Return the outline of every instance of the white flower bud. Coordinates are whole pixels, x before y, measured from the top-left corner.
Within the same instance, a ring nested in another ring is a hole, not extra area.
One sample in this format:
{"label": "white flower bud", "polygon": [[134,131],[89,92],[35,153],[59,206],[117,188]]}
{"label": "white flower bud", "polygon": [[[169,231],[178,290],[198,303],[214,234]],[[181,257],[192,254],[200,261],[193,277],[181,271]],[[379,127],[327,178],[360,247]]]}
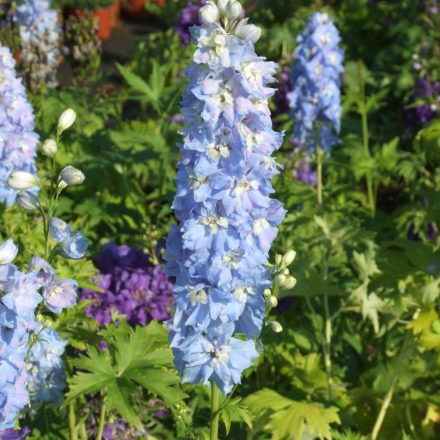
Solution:
{"label": "white flower bud", "polygon": [[48,157],[52,157],[53,156],[57,153],[58,149],[56,141],[52,139],[47,139],[42,145],[41,149],[43,154]]}
{"label": "white flower bud", "polygon": [[295,278],[292,276],[288,276],[286,281],[283,287],[290,289],[294,288],[297,282],[296,278]]}
{"label": "white flower bud", "polygon": [[278,254],[276,254],[275,257],[275,264],[276,266],[280,266],[281,264],[282,259],[282,255]]}
{"label": "white flower bud", "polygon": [[283,328],[281,324],[277,321],[270,321],[270,326],[271,324],[272,330],[276,333],[281,333],[283,330]]}
{"label": "white flower bud", "polygon": [[76,114],[74,110],[69,108],[63,112],[58,122],[58,131],[60,134],[64,131],[71,127],[75,121],[76,117]]}
{"label": "white flower bud", "polygon": [[271,296],[272,294],[271,289],[264,289],[264,293],[263,291],[264,297],[266,297],[267,298]]}
{"label": "white flower bud", "polygon": [[200,19],[203,24],[208,24],[217,22],[219,18],[219,11],[216,5],[212,3],[207,3],[206,5],[202,7],[199,11],[199,15]]}
{"label": "white flower bud", "polygon": [[251,25],[247,24],[248,20],[247,18],[240,21],[236,28],[235,33],[236,36],[246,41],[250,41],[250,42],[254,43],[260,39],[261,35],[261,30],[258,26],[250,24]]}
{"label": "white flower bud", "polygon": [[288,268],[284,268],[281,273],[284,275],[286,275],[286,276],[290,274],[288,273],[290,273]]}
{"label": "white flower bud", "polygon": [[233,0],[228,3],[226,7],[226,11],[225,11],[227,15],[231,20],[235,20],[239,18],[242,14],[243,12],[243,8],[240,3],[236,0]]}
{"label": "white flower bud", "polygon": [[18,248],[15,244],[11,238],[10,237],[7,241],[2,244],[0,244],[0,265],[4,265],[12,263],[16,256],[18,252]]}
{"label": "white flower bud", "polygon": [[22,190],[17,194],[16,201],[19,206],[24,209],[30,211],[34,211],[38,209],[39,201],[37,196],[33,193],[29,191],[24,191]]}
{"label": "white flower bud", "polygon": [[66,166],[60,173],[59,177],[61,181],[65,182],[66,185],[78,185],[83,183],[85,179],[85,177],[83,173],[79,170],[71,166]]}
{"label": "white flower bud", "polygon": [[293,250],[289,250],[289,251],[285,253],[282,259],[281,265],[283,266],[281,267],[287,268],[294,260],[296,256],[296,252]]}
{"label": "white flower bud", "polygon": [[273,308],[277,307],[278,303],[278,301],[276,297],[274,296],[270,296],[267,300],[267,304],[272,308]]}
{"label": "white flower bud", "polygon": [[219,9],[220,13],[224,14],[226,13],[226,9],[230,1],[231,0],[218,0],[217,3],[218,11]]}
{"label": "white flower bud", "polygon": [[277,276],[277,282],[280,287],[283,287],[285,284],[287,280],[287,279],[286,275],[282,274],[281,274]]}
{"label": "white flower bud", "polygon": [[9,174],[8,181],[8,185],[12,188],[18,190],[25,190],[37,185],[37,177],[30,173],[23,171],[14,171]]}

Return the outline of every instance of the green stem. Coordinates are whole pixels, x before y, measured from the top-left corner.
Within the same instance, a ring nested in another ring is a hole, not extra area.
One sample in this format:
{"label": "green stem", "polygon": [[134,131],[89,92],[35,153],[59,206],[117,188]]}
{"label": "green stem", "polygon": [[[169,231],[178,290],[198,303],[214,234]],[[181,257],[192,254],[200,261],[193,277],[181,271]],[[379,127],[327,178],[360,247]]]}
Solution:
{"label": "green stem", "polygon": [[[361,113],[362,125],[362,131],[364,152],[368,158],[371,158],[369,147],[369,140],[368,123],[367,112],[363,104]],[[371,214],[374,218],[376,209],[375,198],[373,188],[373,184],[372,177],[370,169],[367,173],[366,178],[367,189],[368,201],[369,207],[371,211]]]}
{"label": "green stem", "polygon": [[399,378],[400,373],[404,358],[406,354],[409,337],[410,334],[407,332],[398,358],[396,368],[394,372],[390,387],[387,392],[374,425],[371,435],[370,440],[376,440],[378,436],[384,420],[388,409],[391,403],[393,396],[395,387]]}
{"label": "green stem", "polygon": [[316,150],[317,172],[317,198],[319,206],[321,207],[323,202],[323,194],[322,196],[323,191],[322,170],[322,166],[323,152],[318,143],[316,145]]}
{"label": "green stem", "polygon": [[332,335],[332,323],[330,313],[328,295],[324,292],[324,304],[325,318],[324,339],[325,343],[324,360],[327,378],[328,392],[328,399],[331,401],[333,398],[333,388],[332,365],[331,355]]}
{"label": "green stem", "polygon": [[102,400],[101,404],[99,420],[98,433],[96,439],[97,440],[102,440],[104,428],[105,428],[106,410],[106,404],[105,397],[103,397]]}
{"label": "green stem", "polygon": [[78,440],[78,437],[76,423],[76,418],[74,402],[72,400],[69,405],[69,413],[68,418],[69,428],[70,440]]}
{"label": "green stem", "polygon": [[219,416],[219,389],[216,383],[213,380],[211,383],[211,425],[210,440],[218,440]]}

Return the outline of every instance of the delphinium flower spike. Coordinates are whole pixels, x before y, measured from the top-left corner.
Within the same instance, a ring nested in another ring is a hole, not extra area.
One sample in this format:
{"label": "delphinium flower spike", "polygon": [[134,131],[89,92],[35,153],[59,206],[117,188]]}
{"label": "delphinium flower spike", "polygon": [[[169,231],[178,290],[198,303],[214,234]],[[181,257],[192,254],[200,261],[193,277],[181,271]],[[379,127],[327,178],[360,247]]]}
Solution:
{"label": "delphinium flower spike", "polygon": [[303,33],[298,37],[298,46],[295,53],[295,62],[292,69],[291,80],[293,90],[288,96],[290,103],[292,117],[294,121],[293,143],[301,149],[316,151],[317,165],[317,190],[318,202],[322,205],[322,164],[323,152],[328,150],[338,142],[338,135],[340,128],[340,120],[342,112],[341,103],[341,78],[343,71],[343,53],[339,46],[340,38],[337,30],[330,18],[326,13],[315,12],[310,18]]}
{"label": "delphinium flower spike", "polygon": [[34,90],[40,89],[45,86],[54,88],[57,84],[56,72],[60,61],[61,49],[61,27],[58,23],[58,19],[56,11],[51,8],[49,0],[24,0],[16,9],[14,19],[19,28],[20,41],[22,60],[29,86]]}
{"label": "delphinium flower spike", "polygon": [[7,182],[9,174],[15,170],[22,171],[33,174],[36,172],[35,165],[36,148],[38,141],[38,136],[34,131],[34,117],[32,108],[27,99],[26,92],[21,80],[17,78],[15,70],[15,62],[9,49],[0,46],[0,93],[1,97],[0,110],[0,204],[12,205],[16,199],[17,190],[10,187]]}
{"label": "delphinium flower spike", "polygon": [[176,308],[170,327],[170,340],[177,368],[181,372],[184,382],[209,384],[213,380],[226,395],[240,381],[243,372],[258,355],[255,341],[259,336],[267,308],[262,291],[271,285],[266,265],[271,244],[277,234],[277,227],[286,214],[280,202],[269,197],[274,192],[269,180],[278,172],[278,167],[271,155],[281,145],[282,135],[273,131],[267,99],[275,92],[269,86],[276,71],[276,64],[255,55],[254,45],[261,33],[259,27],[247,23],[240,3],[234,0],[221,0],[216,4],[210,1],[200,10],[201,26],[192,27],[192,39],[197,46],[192,64],[185,71],[190,82],[184,94],[182,113],[184,117],[183,143],[180,148],[182,154],[176,179],[177,192],[173,205],[179,225],[172,228],[168,238],[165,256],[167,273],[175,280],[174,288]]}

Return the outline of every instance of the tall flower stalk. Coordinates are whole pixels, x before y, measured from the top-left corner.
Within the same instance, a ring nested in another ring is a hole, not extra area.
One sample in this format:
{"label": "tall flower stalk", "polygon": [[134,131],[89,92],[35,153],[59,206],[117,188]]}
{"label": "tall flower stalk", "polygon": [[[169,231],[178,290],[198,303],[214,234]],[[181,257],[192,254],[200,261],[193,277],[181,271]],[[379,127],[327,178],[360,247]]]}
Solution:
{"label": "tall flower stalk", "polygon": [[[318,206],[322,210],[323,200],[323,164],[325,155],[338,140],[342,110],[341,105],[341,76],[343,72],[343,53],[339,46],[340,38],[336,28],[327,14],[316,12],[309,19],[304,31],[298,38],[298,46],[295,53],[295,61],[292,71],[291,82],[293,86],[293,90],[289,95],[291,114],[295,124],[293,136],[294,142],[315,153],[317,181],[316,190]],[[324,291],[323,295],[324,309],[324,331],[323,340],[324,362],[327,375],[329,401],[331,401],[333,384],[331,355],[332,329],[328,294]],[[327,278],[327,249],[323,249],[323,275]]]}
{"label": "tall flower stalk", "polygon": [[54,158],[57,151],[57,144],[64,130],[70,127],[75,119],[75,113],[68,109],[60,118],[58,126],[57,141],[47,139],[42,146],[42,153],[50,158],[52,171],[50,188],[47,192],[44,187],[38,190],[39,183],[36,174],[19,170],[11,171],[6,182],[16,193],[17,204],[26,211],[40,212],[44,220],[43,231],[44,235],[43,258],[36,255],[30,260],[28,271],[19,270],[13,263],[19,250],[11,238],[0,245],[0,434],[16,425],[18,415],[28,404],[33,411],[42,403],[57,403],[62,399],[65,379],[61,359],[66,342],[61,340],[54,329],[45,327],[36,317],[43,311],[42,305],[51,312],[56,314],[75,305],[77,298],[78,285],[73,279],[59,279],[51,264],[57,255],[71,259],[83,258],[87,249],[87,241],[80,231],[75,231],[64,221],[54,216],[59,195],[66,187],[82,183],[84,177],[80,171],[72,167],[66,167],[57,175]]}
{"label": "tall flower stalk", "polygon": [[[210,1],[200,10],[201,26],[192,27],[193,42],[197,45],[192,64],[185,70],[189,83],[184,94],[182,112],[184,119],[183,142],[180,146],[182,157],[178,164],[177,191],[173,205],[179,224],[171,228],[165,254],[167,274],[174,278],[175,313],[170,326],[170,341],[176,365],[183,378],[183,382],[212,384],[213,398],[217,400],[216,385],[226,395],[240,382],[242,374],[258,356],[255,340],[259,337],[266,311],[266,304],[263,292],[270,284],[270,275],[266,265],[271,244],[277,234],[277,227],[286,214],[280,202],[269,197],[274,192],[269,180],[278,172],[278,166],[271,155],[281,145],[282,135],[273,131],[267,99],[275,92],[269,85],[276,71],[276,64],[255,55],[254,44],[260,36],[261,30],[243,18],[243,7],[235,0],[219,0],[216,4]],[[217,438],[216,407],[214,400],[212,440]]]}
{"label": "tall flower stalk", "polygon": [[33,110],[26,96],[26,92],[21,80],[17,78],[15,67],[15,61],[9,49],[0,46],[0,92],[1,96],[0,111],[0,204],[4,203],[10,207],[15,201],[18,192],[7,184],[8,177],[11,171],[17,170],[32,173],[36,171],[35,165],[36,147],[39,139],[34,130],[35,126]]}

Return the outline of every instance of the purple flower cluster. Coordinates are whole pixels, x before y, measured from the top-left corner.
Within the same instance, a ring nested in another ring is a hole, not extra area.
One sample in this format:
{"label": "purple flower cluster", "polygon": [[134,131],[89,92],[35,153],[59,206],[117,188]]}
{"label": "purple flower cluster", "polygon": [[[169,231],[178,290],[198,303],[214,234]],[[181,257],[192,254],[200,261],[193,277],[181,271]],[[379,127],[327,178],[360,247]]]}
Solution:
{"label": "purple flower cluster", "polygon": [[282,67],[280,75],[279,87],[274,96],[275,108],[274,115],[283,114],[288,113],[290,108],[289,103],[288,95],[292,92],[292,86],[290,80],[290,67],[286,65]]}
{"label": "purple flower cluster", "polygon": [[161,266],[152,264],[148,255],[142,252],[124,245],[120,246],[111,243],[106,245],[96,259],[95,264],[100,271],[100,275],[97,281],[98,287],[104,291],[103,293],[88,289],[82,290],[81,301],[94,300],[86,309],[86,314],[102,325],[110,324],[113,312],[124,316],[131,325],[145,325],[152,320],[164,321],[170,317],[170,308],[172,297],[172,285]]}
{"label": "purple flower cluster", "polygon": [[27,426],[22,429],[18,430],[12,429],[8,429],[0,432],[0,440],[25,440],[28,436],[30,434],[30,430]]}
{"label": "purple flower cluster", "polygon": [[427,124],[432,119],[437,116],[440,108],[440,81],[432,82],[428,79],[424,78],[419,78],[416,82],[413,93],[410,98],[408,107],[404,113],[405,126],[410,129],[416,129]]}
{"label": "purple flower cluster", "polygon": [[199,0],[195,2],[190,0],[187,4],[181,11],[175,24],[175,29],[181,40],[182,44],[187,45],[191,42],[190,27],[195,26],[201,25],[198,13],[201,6],[206,5],[206,0]]}

